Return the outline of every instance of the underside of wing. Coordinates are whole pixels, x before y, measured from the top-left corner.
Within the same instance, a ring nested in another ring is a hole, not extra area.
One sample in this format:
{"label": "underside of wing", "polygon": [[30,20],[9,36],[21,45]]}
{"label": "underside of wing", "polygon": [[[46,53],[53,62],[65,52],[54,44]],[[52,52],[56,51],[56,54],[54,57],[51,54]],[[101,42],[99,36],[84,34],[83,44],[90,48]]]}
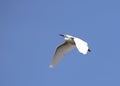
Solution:
{"label": "underside of wing", "polygon": [[74,38],[74,41],[77,48],[79,52],[83,54],[87,54],[88,50],[88,44],[84,41],[78,38]]}
{"label": "underside of wing", "polygon": [[64,42],[64,43],[57,47],[54,55],[51,63],[50,66],[52,69],[57,63],[58,65],[58,63],[66,53],[73,49],[75,46],[76,45],[73,45],[67,42]]}

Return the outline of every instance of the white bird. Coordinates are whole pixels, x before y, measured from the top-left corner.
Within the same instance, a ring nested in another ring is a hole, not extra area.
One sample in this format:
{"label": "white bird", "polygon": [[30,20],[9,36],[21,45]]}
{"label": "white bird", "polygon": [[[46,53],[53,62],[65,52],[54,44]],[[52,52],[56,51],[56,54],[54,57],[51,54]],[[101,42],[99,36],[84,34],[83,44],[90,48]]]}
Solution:
{"label": "white bird", "polygon": [[87,54],[88,50],[90,52],[91,51],[88,47],[88,46],[87,42],[83,41],[83,40],[76,37],[70,35],[66,35],[60,34],[60,36],[63,36],[65,40],[65,42],[57,47],[53,57],[52,60],[51,65],[50,63],[50,68],[54,68],[66,53],[70,51],[74,48],[77,47],[78,51],[83,54]]}

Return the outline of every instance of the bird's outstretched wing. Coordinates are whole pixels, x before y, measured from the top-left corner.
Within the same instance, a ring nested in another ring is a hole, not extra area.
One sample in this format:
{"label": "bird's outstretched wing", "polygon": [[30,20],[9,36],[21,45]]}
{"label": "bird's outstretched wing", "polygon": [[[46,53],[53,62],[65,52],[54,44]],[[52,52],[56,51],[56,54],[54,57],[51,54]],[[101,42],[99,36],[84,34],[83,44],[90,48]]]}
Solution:
{"label": "bird's outstretched wing", "polygon": [[88,45],[87,42],[84,41],[78,38],[74,38],[74,41],[77,48],[79,52],[83,54],[87,54],[89,47],[88,49]]}
{"label": "bird's outstretched wing", "polygon": [[52,60],[51,65],[50,63],[50,68],[56,67],[54,66],[61,60],[64,55],[75,47],[75,45],[73,45],[67,42],[64,42],[64,43],[57,47],[53,57]]}

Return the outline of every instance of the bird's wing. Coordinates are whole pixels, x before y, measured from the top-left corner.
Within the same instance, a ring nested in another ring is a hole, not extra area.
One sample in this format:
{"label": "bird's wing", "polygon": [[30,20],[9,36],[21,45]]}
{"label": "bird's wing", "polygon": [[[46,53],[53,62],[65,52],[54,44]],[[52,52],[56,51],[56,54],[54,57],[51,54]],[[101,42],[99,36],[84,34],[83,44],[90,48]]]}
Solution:
{"label": "bird's wing", "polygon": [[88,45],[87,42],[84,41],[78,38],[74,38],[74,41],[77,48],[79,52],[83,54],[87,54],[89,47],[88,49]]}
{"label": "bird's wing", "polygon": [[64,43],[57,47],[54,55],[52,59],[52,61],[50,65],[50,68],[52,68],[61,60],[64,55],[75,47],[76,46],[69,43],[65,42]]}

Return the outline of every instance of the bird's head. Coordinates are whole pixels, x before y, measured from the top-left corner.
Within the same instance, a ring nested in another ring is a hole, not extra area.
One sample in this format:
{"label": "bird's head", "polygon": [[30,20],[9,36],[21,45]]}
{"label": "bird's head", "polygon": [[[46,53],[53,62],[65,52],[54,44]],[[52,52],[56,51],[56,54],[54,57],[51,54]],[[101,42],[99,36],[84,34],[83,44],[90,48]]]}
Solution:
{"label": "bird's head", "polygon": [[60,34],[59,35],[63,37],[66,35]]}
{"label": "bird's head", "polygon": [[58,34],[61,36],[65,38],[73,38],[73,36],[65,34]]}
{"label": "bird's head", "polygon": [[64,34],[60,34],[60,36],[64,37],[65,40],[73,40],[74,37],[70,35]]}

